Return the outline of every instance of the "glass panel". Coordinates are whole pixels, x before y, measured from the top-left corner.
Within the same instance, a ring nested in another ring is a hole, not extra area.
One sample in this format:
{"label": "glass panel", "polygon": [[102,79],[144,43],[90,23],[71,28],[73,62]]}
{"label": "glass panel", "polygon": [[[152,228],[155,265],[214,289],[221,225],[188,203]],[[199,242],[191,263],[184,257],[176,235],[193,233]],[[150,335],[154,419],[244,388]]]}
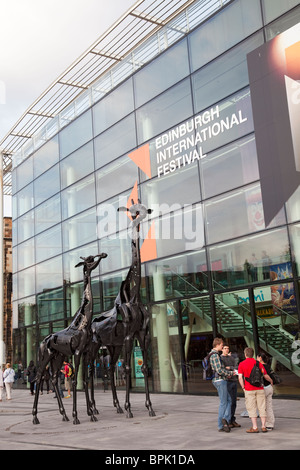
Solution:
{"label": "glass panel", "polygon": [[63,160],[62,160],[60,164],[61,186],[62,189],[72,184],[86,176],[90,173],[94,171],[93,143],[90,142]]}
{"label": "glass panel", "polygon": [[60,190],[59,169],[58,163],[57,165],[49,170],[41,176],[34,181],[34,186],[35,206],[43,202],[52,196]]}
{"label": "glass panel", "polygon": [[[198,167],[197,162],[186,167],[183,167],[172,174],[167,175],[162,178],[156,178],[149,180],[140,186],[141,194],[141,198],[146,207],[153,209],[160,205],[165,206],[165,211],[169,212],[171,208],[167,209],[167,205],[171,206],[175,204],[177,209],[187,204],[191,204],[200,200],[200,191]],[[184,191],[179,189],[184,187]]]}
{"label": "glass panel", "polygon": [[259,179],[259,173],[257,159],[255,139],[254,135],[250,135],[224,147],[208,154],[206,158],[200,160],[201,177],[201,186],[204,199],[208,198],[220,193],[233,189],[233,187],[239,187]]}
{"label": "glass panel", "polygon": [[[74,267],[81,261],[80,257],[86,257],[90,255],[94,256],[99,253],[97,243],[92,243],[92,244],[84,246],[70,252],[63,254],[63,265],[64,281],[71,282],[71,283],[75,282],[82,281],[83,277],[82,267]],[[93,277],[99,275],[99,267],[92,272]],[[80,296],[81,300],[82,293],[81,291]]]}
{"label": "glass panel", "polygon": [[21,298],[26,297],[35,293],[35,267],[31,267],[29,268],[19,272],[16,276],[18,289],[18,298]]}
{"label": "glass panel", "polygon": [[268,362],[267,362],[283,381],[282,384],[274,386],[274,392],[278,395],[300,395],[300,366],[298,362],[294,360],[295,352],[297,345],[295,341],[299,334],[299,322],[295,297],[295,289],[293,283],[284,282],[286,274],[273,271],[272,281],[279,280],[282,282],[263,288],[254,290],[255,302],[260,345],[261,350],[266,353]]}
{"label": "glass panel", "polygon": [[63,257],[59,256],[51,259],[44,262],[36,265],[36,292],[41,292],[46,289],[49,289],[61,287],[63,285],[62,268],[62,258]]}
{"label": "glass panel", "polygon": [[265,28],[266,34],[266,39],[267,41],[272,39],[281,33],[296,25],[300,22],[300,7],[297,7],[297,8],[286,14],[277,20],[273,22]]}
{"label": "glass panel", "polygon": [[63,289],[58,289],[50,292],[46,292],[38,295],[37,298],[37,303],[38,321],[43,322],[56,320],[64,318],[64,307],[65,303],[64,300]]}
{"label": "glass panel", "polygon": [[49,141],[34,153],[33,157],[34,161],[33,167],[34,173],[34,178],[36,178],[46,171],[51,167],[57,163],[59,159],[59,154],[58,135]]}
{"label": "glass panel", "polygon": [[70,124],[60,132],[59,136],[60,152],[60,158],[63,158],[74,151],[80,147],[88,141],[92,139],[92,123],[91,112],[90,110],[84,114],[76,119]]}
{"label": "glass panel", "polygon": [[192,107],[190,80],[188,79],[183,81],[147,104],[137,110],[137,120],[138,142],[140,144],[187,118],[193,114]]}
{"label": "glass panel", "polygon": [[61,205],[60,194],[58,194],[53,197],[40,205],[35,209],[35,234],[45,230],[58,223],[61,221]]}
{"label": "glass panel", "polygon": [[220,334],[226,338],[231,336],[242,337],[253,336],[253,331],[250,312],[249,297],[248,290],[239,290],[239,291],[224,293],[215,295],[215,303],[218,331]]}
{"label": "glass panel", "polygon": [[101,202],[110,198],[124,191],[133,187],[138,178],[138,166],[134,163],[126,156],[118,159],[103,168],[96,173],[97,197],[97,202]]}
{"label": "glass panel", "polygon": [[116,158],[119,157],[135,147],[136,147],[136,131],[134,114],[132,114],[100,135],[94,140],[95,156],[95,161],[96,169],[102,167]]}
{"label": "glass panel", "polygon": [[33,158],[29,157],[17,167],[15,171],[16,177],[16,191],[17,191],[33,181]]}
{"label": "glass panel", "polygon": [[264,43],[263,33],[260,32],[242,43],[241,45],[237,46],[194,74],[192,77],[195,111],[199,112],[207,107],[249,84],[247,61],[247,54]]}
{"label": "glass panel", "polygon": [[36,321],[36,311],[35,296],[34,296],[27,298],[18,304],[18,326],[20,327],[34,324]]}
{"label": "glass panel", "polygon": [[254,32],[262,27],[262,21],[261,17],[260,4],[259,0],[254,0],[250,2],[246,0],[237,0],[225,8],[190,35],[191,65],[193,71],[204,65]]}
{"label": "glass panel", "polygon": [[26,212],[33,208],[34,204],[33,191],[33,184],[29,184],[16,195],[17,199],[18,211],[18,216],[20,216]]}
{"label": "glass panel", "polygon": [[213,339],[212,331],[211,310],[209,296],[202,296],[186,300],[181,301],[181,307],[183,334],[184,356],[184,374],[186,379],[185,388],[185,392],[190,393],[204,393],[211,394],[215,392],[211,380],[203,380],[203,374],[202,361],[207,354],[211,351]]}
{"label": "glass panel", "polygon": [[36,241],[35,245],[36,249],[36,262],[38,263],[61,253],[62,249],[61,234],[61,225],[59,224],[53,228],[42,233],[36,237]]}
{"label": "glass panel", "polygon": [[270,279],[270,272],[273,266],[283,263],[290,263],[289,246],[288,237],[286,228],[256,235],[213,247],[209,248],[210,267],[212,274],[215,289],[220,289],[235,286],[241,286],[245,284],[265,281]]}
{"label": "glass panel", "polygon": [[63,244],[63,251],[67,251],[72,249],[78,246],[81,246],[96,240],[97,237],[96,232],[96,213],[94,209],[92,209],[68,220],[62,224]]}
{"label": "glass panel", "polygon": [[31,211],[18,219],[17,220],[17,224],[18,242],[20,243],[25,240],[33,236],[34,234],[34,213],[35,212]]}
{"label": "glass panel", "polygon": [[175,46],[169,49],[137,73],[134,75],[135,85],[136,108],[140,106],[176,83],[185,77],[189,74],[189,67],[187,45],[187,40],[182,40]]}
{"label": "glass panel", "polygon": [[105,276],[101,276],[100,281],[101,286],[102,288],[103,296],[104,312],[112,308],[113,308],[116,297],[118,295],[121,283],[127,277],[128,270],[123,270],[123,271]]}
{"label": "glass panel", "polygon": [[130,266],[131,262],[131,239],[127,232],[121,232],[112,237],[108,237],[101,239],[100,244],[100,248],[101,252],[107,253],[109,256],[105,259],[105,263],[101,267],[101,272],[104,273],[121,269],[125,267]]}
{"label": "glass panel", "polygon": [[63,219],[66,219],[95,205],[95,188],[94,173],[88,177],[82,180],[66,189],[61,193],[62,205],[62,211]]}
{"label": "glass panel", "polygon": [[154,220],[149,220],[141,224],[141,233],[144,238],[149,237],[151,241],[154,237],[156,241],[156,253],[158,258],[182,252],[200,249],[204,246],[204,233],[203,212],[201,203],[189,206],[185,206],[182,210],[178,210],[173,213],[165,215]]}
{"label": "glass panel", "polygon": [[287,217],[288,222],[294,222],[300,220],[300,185],[297,189],[289,199],[286,203],[286,207]]}
{"label": "glass panel", "polygon": [[[237,237],[247,233],[256,232],[267,228],[265,225],[260,184],[256,184],[243,189],[225,194],[224,196],[207,201],[205,204],[207,236],[207,242],[211,244],[219,241]],[[268,227],[272,227],[284,224],[285,220],[284,210],[282,209],[269,225]]]}
{"label": "glass panel", "polygon": [[23,243],[18,246],[18,254],[17,261],[18,267],[17,265],[17,270],[21,270],[34,264],[35,263],[34,248],[34,240],[32,237],[31,239]]}
{"label": "glass panel", "polygon": [[208,291],[208,285],[207,266],[205,250],[190,254],[179,255],[171,258],[166,258],[162,260],[152,261],[147,264],[147,272],[149,287],[151,301],[158,301],[170,298],[183,297],[202,294]]}
{"label": "glass panel", "polygon": [[299,0],[285,0],[284,2],[281,0],[262,0],[262,4],[264,17],[264,23],[266,24],[278,17],[292,8],[298,5],[299,5]]}
{"label": "glass panel", "polygon": [[155,305],[151,307],[152,319],[151,325],[152,329],[151,349],[152,351],[152,363],[154,390],[156,392],[164,392],[183,393],[183,381],[182,377],[183,367],[181,355],[182,348],[178,328],[178,304],[172,301]]}
{"label": "glass panel", "polygon": [[133,93],[133,86],[132,79],[127,81],[105,97],[93,107],[93,113],[94,135],[96,136],[134,110]]}
{"label": "glass panel", "polygon": [[294,225],[289,227],[290,236],[291,242],[291,247],[293,259],[297,271],[297,275],[300,276],[300,224],[296,224]]}

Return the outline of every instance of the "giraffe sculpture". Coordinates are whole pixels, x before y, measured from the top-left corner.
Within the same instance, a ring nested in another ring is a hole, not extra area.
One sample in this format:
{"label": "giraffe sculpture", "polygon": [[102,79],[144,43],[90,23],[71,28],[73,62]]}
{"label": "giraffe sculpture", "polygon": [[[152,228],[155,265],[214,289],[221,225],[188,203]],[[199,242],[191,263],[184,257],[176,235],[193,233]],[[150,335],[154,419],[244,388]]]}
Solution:
{"label": "giraffe sculpture", "polygon": [[75,372],[72,385],[73,391],[73,424],[80,424],[77,413],[77,398],[76,394],[78,373],[81,358],[83,358],[83,382],[85,391],[87,407],[87,413],[91,418],[92,421],[97,421],[90,404],[88,393],[87,362],[87,350],[92,338],[92,333],[91,326],[93,311],[93,299],[91,285],[91,272],[96,269],[100,261],[108,255],[102,252],[102,254],[85,258],[81,257],[83,261],[78,263],[75,267],[83,266],[84,284],[84,290],[81,305],[75,314],[71,323],[67,328],[49,335],[41,342],[39,349],[39,366],[36,379],[36,392],[32,411],[33,417],[33,424],[40,424],[37,415],[39,394],[40,388],[41,378],[48,363],[50,363],[54,388],[58,402],[59,410],[63,417],[63,421],[69,421],[65,411],[57,385],[59,374],[65,357],[74,356]]}
{"label": "giraffe sculpture", "polygon": [[[130,380],[131,368],[130,363],[133,346],[133,342],[135,338],[139,341],[143,356],[143,360],[142,371],[145,379],[146,405],[150,416],[155,416],[150,399],[148,381],[148,349],[150,341],[149,320],[149,313],[143,305],[140,295],[141,275],[141,263],[139,241],[140,222],[153,211],[147,208],[138,201],[136,205],[132,199],[132,204],[130,208],[120,207],[118,211],[127,211],[131,214],[132,222],[131,247],[132,253],[132,262],[126,278],[122,283],[118,294],[115,300],[114,306],[111,310],[104,312],[93,320],[92,324],[93,338],[90,351],[90,362],[92,370],[91,377],[93,382],[93,373],[94,361],[98,351],[101,346],[106,346],[111,357],[110,366],[110,376],[113,399],[113,403],[116,408],[118,413],[123,413],[117,396],[114,375],[116,363],[124,344],[124,360],[126,379],[126,391],[125,408],[128,418],[133,418],[130,402]],[[94,393],[94,386],[92,382],[91,391],[91,405],[97,415],[98,412],[95,404]]]}

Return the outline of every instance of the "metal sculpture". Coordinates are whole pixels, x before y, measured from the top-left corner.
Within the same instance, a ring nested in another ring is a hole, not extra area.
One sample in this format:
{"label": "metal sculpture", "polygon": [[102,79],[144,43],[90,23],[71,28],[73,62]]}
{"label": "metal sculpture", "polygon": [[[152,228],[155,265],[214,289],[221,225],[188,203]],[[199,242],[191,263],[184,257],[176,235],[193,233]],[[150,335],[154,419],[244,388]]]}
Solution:
{"label": "metal sculpture", "polygon": [[132,262],[126,278],[122,283],[112,309],[95,318],[92,323],[93,338],[90,352],[91,378],[92,382],[91,389],[91,395],[92,405],[95,413],[98,413],[95,403],[93,378],[94,374],[93,368],[95,359],[98,351],[101,346],[106,346],[111,357],[110,368],[110,374],[111,386],[113,397],[113,403],[116,408],[118,413],[123,413],[117,396],[115,382],[114,378],[115,366],[124,344],[124,361],[126,380],[126,391],[125,408],[128,418],[133,417],[130,402],[130,379],[131,369],[130,362],[134,338],[138,339],[143,355],[143,360],[142,371],[144,375],[145,383],[146,400],[145,404],[149,412],[149,416],[155,416],[150,399],[148,381],[148,349],[150,340],[149,321],[149,314],[144,306],[140,297],[141,273],[141,263],[139,241],[140,222],[153,211],[147,208],[138,201],[136,205],[132,199],[132,204],[130,208],[120,207],[118,211],[128,211],[132,218],[132,233],[131,238]]}
{"label": "metal sculpture", "polygon": [[53,384],[59,406],[59,410],[63,417],[63,421],[69,421],[64,408],[57,384],[59,374],[65,357],[74,356],[75,372],[72,384],[73,392],[73,424],[80,424],[77,413],[77,397],[76,393],[78,373],[81,360],[83,358],[83,382],[86,396],[87,412],[93,422],[97,420],[91,407],[88,392],[88,379],[87,375],[88,363],[88,358],[87,353],[92,337],[91,325],[93,313],[93,299],[91,285],[91,272],[96,269],[102,259],[107,257],[107,254],[103,253],[98,255],[85,258],[81,257],[83,261],[77,264],[75,267],[83,266],[84,284],[84,290],[81,305],[74,316],[70,325],[65,329],[47,336],[40,345],[39,352],[39,366],[36,378],[36,391],[32,413],[33,415],[33,424],[40,424],[37,415],[39,394],[41,379],[48,363],[50,363]]}

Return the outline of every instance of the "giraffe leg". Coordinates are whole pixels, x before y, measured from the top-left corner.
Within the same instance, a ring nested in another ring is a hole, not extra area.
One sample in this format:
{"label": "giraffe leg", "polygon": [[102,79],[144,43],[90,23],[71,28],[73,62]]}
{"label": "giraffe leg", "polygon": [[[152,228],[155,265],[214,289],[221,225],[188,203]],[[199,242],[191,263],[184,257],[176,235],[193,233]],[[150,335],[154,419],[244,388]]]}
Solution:
{"label": "giraffe leg", "polygon": [[64,357],[60,354],[58,356],[51,361],[52,381],[56,397],[58,402],[59,410],[60,413],[63,417],[63,421],[69,421],[68,417],[67,417],[61,397],[59,388],[58,387],[58,383],[60,371],[62,366]]}
{"label": "giraffe leg", "polygon": [[116,406],[117,412],[117,413],[122,414],[123,410],[120,405],[117,394],[116,390],[115,377],[115,365],[119,357],[122,347],[123,346],[118,346],[116,347],[108,347],[109,352],[111,357],[110,369],[110,373],[111,387],[113,398],[113,404],[115,408]]}
{"label": "giraffe leg", "polygon": [[150,336],[148,332],[140,332],[137,335],[138,340],[142,351],[143,359],[143,364],[141,369],[144,375],[145,387],[146,400],[145,405],[149,412],[149,416],[154,417],[152,416],[156,416],[154,411],[152,407],[152,404],[150,398],[148,378],[148,349],[150,341]]}
{"label": "giraffe leg", "polygon": [[[97,419],[95,415],[94,416],[94,411],[92,407],[91,401],[89,397],[88,386],[88,365],[87,354],[83,353],[83,381],[86,399],[87,410],[87,414],[91,417],[91,421],[97,421]],[[93,374],[93,369],[92,372]]]}
{"label": "giraffe leg", "polygon": [[78,418],[77,407],[77,383],[79,367],[80,366],[81,354],[80,352],[76,351],[74,356],[75,368],[74,376],[72,385],[73,391],[73,410],[72,414],[73,418],[73,424],[75,425],[80,424],[80,422]]}
{"label": "giraffe leg", "polygon": [[48,363],[50,362],[51,356],[47,351],[44,344],[41,344],[40,349],[40,363],[37,374],[36,379],[36,390],[33,407],[32,413],[33,417],[33,424],[40,424],[39,420],[37,417],[38,404],[40,388],[41,379]]}
{"label": "giraffe leg", "polygon": [[130,365],[132,348],[133,348],[133,337],[127,335],[125,339],[124,345],[125,347],[125,363],[126,385],[126,394],[125,403],[124,407],[127,413],[127,418],[132,418],[133,416],[132,411],[131,413],[130,396],[130,385],[131,369]]}

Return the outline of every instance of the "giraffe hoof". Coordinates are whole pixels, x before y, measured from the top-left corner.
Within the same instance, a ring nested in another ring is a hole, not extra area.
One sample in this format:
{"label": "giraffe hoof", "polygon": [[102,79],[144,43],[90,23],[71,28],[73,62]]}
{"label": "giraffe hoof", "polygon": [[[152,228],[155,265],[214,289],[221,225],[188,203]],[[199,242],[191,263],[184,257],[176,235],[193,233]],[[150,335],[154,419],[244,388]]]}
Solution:
{"label": "giraffe hoof", "polygon": [[156,416],[155,412],[153,410],[149,410],[149,416],[152,417]]}
{"label": "giraffe hoof", "polygon": [[64,414],[62,421],[67,422],[69,421],[69,418],[65,415]]}
{"label": "giraffe hoof", "polygon": [[97,422],[98,421],[97,417],[93,414],[91,417],[91,421],[93,422]]}
{"label": "giraffe hoof", "polygon": [[40,424],[40,423],[37,417],[35,416],[33,419],[33,424],[36,424],[34,425]]}
{"label": "giraffe hoof", "polygon": [[75,425],[81,424],[80,423],[80,422],[78,418],[74,418],[73,423]]}

